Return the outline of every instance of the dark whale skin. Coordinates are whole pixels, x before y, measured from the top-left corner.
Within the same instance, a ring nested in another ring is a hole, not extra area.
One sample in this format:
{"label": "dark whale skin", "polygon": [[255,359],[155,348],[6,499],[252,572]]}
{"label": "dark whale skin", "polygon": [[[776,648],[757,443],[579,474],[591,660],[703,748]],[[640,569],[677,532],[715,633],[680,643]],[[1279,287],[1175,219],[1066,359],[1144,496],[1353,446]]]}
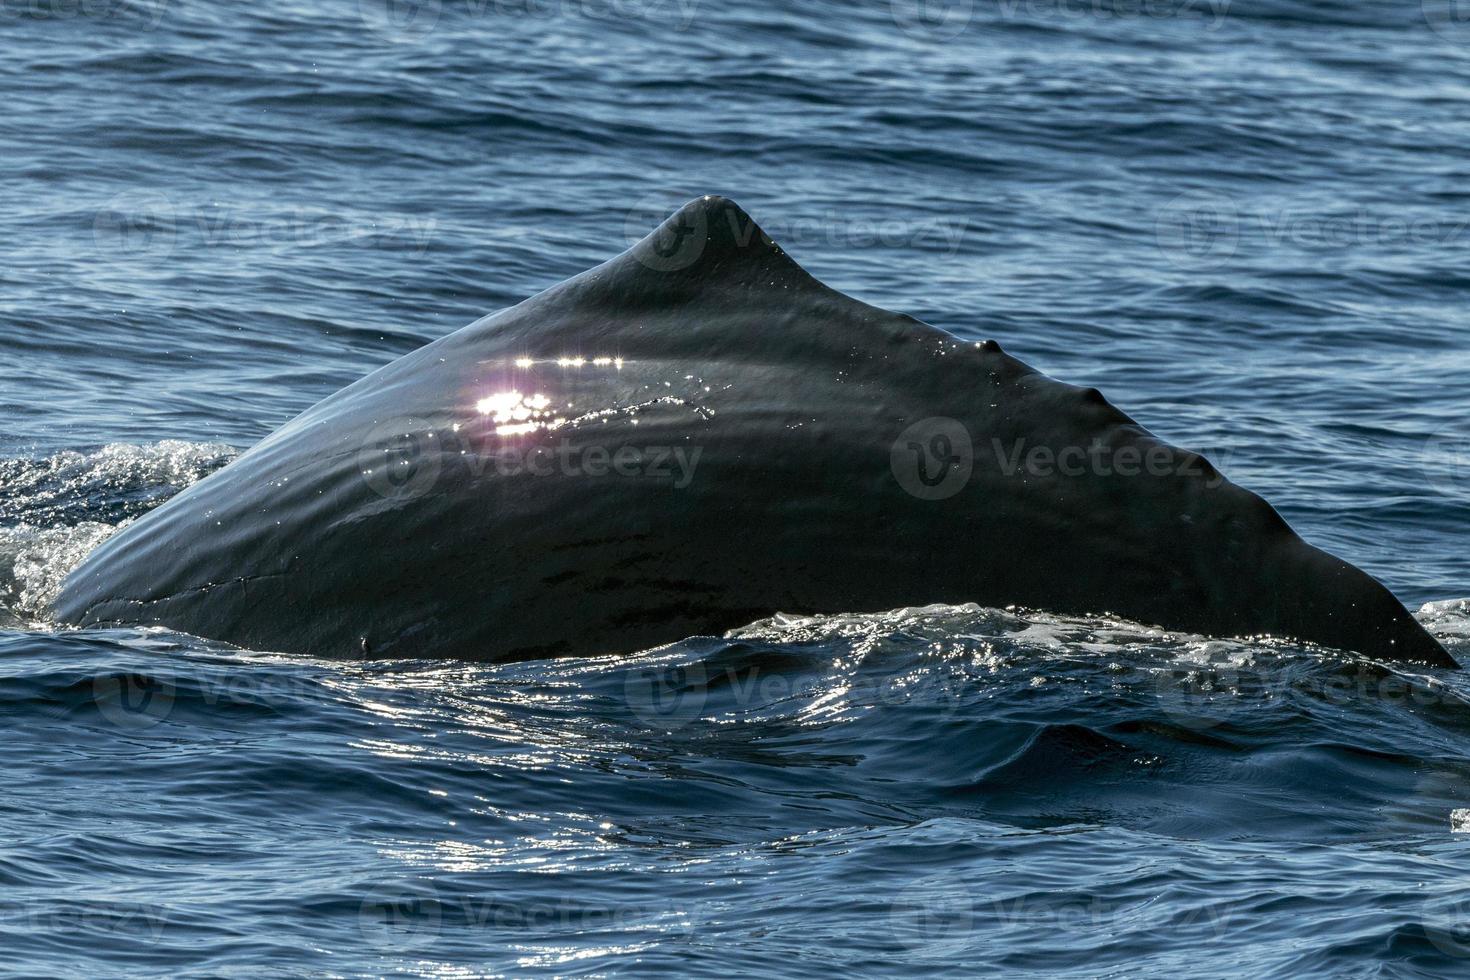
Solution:
{"label": "dark whale skin", "polygon": [[[645,240],[615,259],[396,360],[311,408],[228,465],[108,539],[69,576],[54,609],[59,620],[75,625],[156,624],[254,649],[327,656],[438,657],[493,661],[631,652],[698,634],[717,633],[777,612],[873,611],[936,602],[1031,606],[1069,614],[1110,613],[1176,630],[1223,636],[1275,635],[1391,660],[1455,667],[1456,663],[1377,580],[1300,539],[1267,502],[1220,477],[1205,459],[1163,444],[1094,391],[1056,382],[1004,353],[841,295],[805,273],[731,201],[710,197],[691,202]],[[901,480],[904,432],[928,418],[955,419],[973,440],[971,473],[962,488],[942,499],[920,499]],[[1131,448],[1170,464],[1129,475],[1007,469],[999,448]],[[580,460],[637,448],[647,465],[596,476],[539,463],[540,472],[502,472],[497,453],[524,460],[536,446]],[[700,453],[688,480],[654,471],[659,447]],[[547,409],[528,423],[485,406],[512,404],[508,391]]]}

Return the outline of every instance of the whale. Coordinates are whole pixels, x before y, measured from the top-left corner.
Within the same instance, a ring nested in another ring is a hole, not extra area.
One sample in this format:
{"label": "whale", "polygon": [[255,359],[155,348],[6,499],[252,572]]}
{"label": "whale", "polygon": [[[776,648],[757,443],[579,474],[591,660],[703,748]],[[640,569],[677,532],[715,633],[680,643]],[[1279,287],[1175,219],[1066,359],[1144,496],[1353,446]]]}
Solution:
{"label": "whale", "polygon": [[77,626],[159,626],[255,650],[324,656],[504,661],[633,653],[695,636],[718,634],[777,613],[866,612],[946,602],[1120,617],[1163,629],[1221,637],[1270,637],[1384,660],[1458,666],[1385,586],[1358,568],[1307,543],[1259,496],[1229,481],[1201,454],[1164,443],[1094,390],[1057,381],[1007,354],[995,340],[972,341],[846,296],[811,277],[733,201],[709,196],[688,203],[642,240],[609,261],[403,356],[311,407],[223,467],[109,537],[68,576],[54,605],[57,621]]}

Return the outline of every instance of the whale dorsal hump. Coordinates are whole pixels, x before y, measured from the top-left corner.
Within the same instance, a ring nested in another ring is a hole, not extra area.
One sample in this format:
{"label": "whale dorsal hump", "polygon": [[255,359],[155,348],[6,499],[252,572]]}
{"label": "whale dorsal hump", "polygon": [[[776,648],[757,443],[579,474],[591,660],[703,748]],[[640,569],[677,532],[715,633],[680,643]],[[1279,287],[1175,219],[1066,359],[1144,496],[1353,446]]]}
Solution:
{"label": "whale dorsal hump", "polygon": [[751,285],[783,285],[787,279],[815,282],[738,204],[726,198],[711,195],[698,198],[684,205],[620,258],[631,260],[647,271],[668,278],[704,281],[732,276],[749,279]]}

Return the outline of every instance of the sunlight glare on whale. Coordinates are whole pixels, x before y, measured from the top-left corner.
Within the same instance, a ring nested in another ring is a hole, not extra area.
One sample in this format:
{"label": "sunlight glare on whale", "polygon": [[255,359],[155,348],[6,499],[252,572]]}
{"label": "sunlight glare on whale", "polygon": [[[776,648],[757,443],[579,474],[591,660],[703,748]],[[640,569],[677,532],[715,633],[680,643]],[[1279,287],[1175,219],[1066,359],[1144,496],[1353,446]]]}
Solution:
{"label": "sunlight glare on whale", "polygon": [[[624,358],[607,355],[600,355],[589,358],[579,355],[559,356],[552,361],[561,367],[583,367],[590,363],[594,366],[602,367],[611,366],[619,370],[624,367]],[[514,360],[514,364],[517,368],[524,369],[534,367],[538,362],[535,358],[527,357],[520,357]]]}
{"label": "sunlight glare on whale", "polygon": [[488,396],[479,400],[476,407],[480,414],[490,416],[491,421],[496,423],[496,433],[502,435],[522,434],[545,428],[556,428],[565,422],[564,418],[550,418],[551,399],[542,392],[527,396],[518,391],[507,391]]}

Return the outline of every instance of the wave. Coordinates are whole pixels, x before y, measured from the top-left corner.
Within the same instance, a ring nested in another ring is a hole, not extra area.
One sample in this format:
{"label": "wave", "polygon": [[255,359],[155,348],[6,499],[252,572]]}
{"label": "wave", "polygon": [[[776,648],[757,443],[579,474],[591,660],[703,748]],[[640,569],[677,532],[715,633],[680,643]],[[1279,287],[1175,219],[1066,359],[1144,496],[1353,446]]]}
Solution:
{"label": "wave", "polygon": [[[696,637],[638,655],[494,665],[439,661],[340,662],[242,651],[157,629],[81,631],[41,637],[18,634],[1,645],[10,671],[8,711],[89,726],[163,731],[305,724],[385,758],[417,758],[449,785],[485,768],[512,780],[527,765],[565,771],[592,812],[646,814],[626,783],[635,773],[677,769],[684,793],[718,808],[804,799],[791,832],[884,819],[976,818],[1027,829],[1099,824],[1194,838],[1357,839],[1466,826],[1470,687],[1462,679],[1280,641],[1219,639],[1170,633],[1108,618],[1082,618],[968,606],[920,606],[877,614],[773,617],[718,637]],[[1428,606],[1420,616],[1453,651],[1470,652],[1470,599]],[[288,776],[303,786],[370,778],[324,758],[320,774]],[[370,776],[381,796],[402,795],[392,764]],[[258,792],[289,777],[273,770]]]}

